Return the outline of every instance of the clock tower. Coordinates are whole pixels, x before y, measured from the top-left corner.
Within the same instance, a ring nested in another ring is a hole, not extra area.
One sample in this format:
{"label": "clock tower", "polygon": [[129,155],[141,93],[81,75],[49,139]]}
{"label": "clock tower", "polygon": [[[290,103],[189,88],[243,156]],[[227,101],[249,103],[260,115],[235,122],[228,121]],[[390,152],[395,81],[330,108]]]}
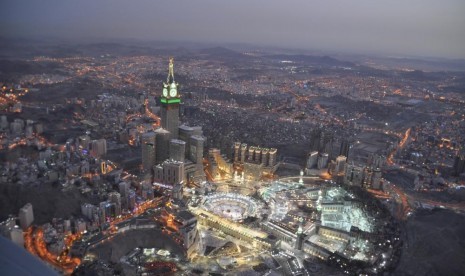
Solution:
{"label": "clock tower", "polygon": [[181,101],[180,96],[178,92],[178,85],[174,79],[174,59],[170,57],[169,64],[169,70],[168,74],[167,81],[163,83],[163,87],[161,101],[161,126],[165,129],[169,131],[171,139],[178,139],[179,115],[179,105]]}

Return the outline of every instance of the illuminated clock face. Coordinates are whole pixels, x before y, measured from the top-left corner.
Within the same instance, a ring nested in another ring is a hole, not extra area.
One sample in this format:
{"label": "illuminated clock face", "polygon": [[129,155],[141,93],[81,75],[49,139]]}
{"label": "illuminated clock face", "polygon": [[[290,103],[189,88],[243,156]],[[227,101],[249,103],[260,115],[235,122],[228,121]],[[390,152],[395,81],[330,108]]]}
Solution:
{"label": "illuminated clock face", "polygon": [[177,93],[177,90],[174,88],[173,87],[170,91],[170,97],[176,97]]}
{"label": "illuminated clock face", "polygon": [[167,88],[163,88],[163,96],[166,97],[168,96],[168,89]]}

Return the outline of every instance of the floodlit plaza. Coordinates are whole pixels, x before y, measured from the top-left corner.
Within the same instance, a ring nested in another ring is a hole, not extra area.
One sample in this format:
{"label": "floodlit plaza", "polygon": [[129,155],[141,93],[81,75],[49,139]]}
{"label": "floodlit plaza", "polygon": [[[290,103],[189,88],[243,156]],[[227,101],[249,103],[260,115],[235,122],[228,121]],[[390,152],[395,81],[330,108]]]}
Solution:
{"label": "floodlit plaza", "polygon": [[260,212],[262,205],[261,203],[249,197],[240,194],[232,193],[217,193],[204,197],[202,207],[222,217],[235,221],[239,221],[244,219],[248,217],[256,217]]}
{"label": "floodlit plaza", "polygon": [[[273,180],[253,180],[238,176],[236,172],[234,178],[208,183],[211,191],[202,196],[193,196],[189,202],[190,210],[199,218],[201,235],[203,242],[196,258],[212,258],[208,248],[217,248],[227,240],[240,247],[246,248],[249,254],[264,254],[270,248],[283,250],[300,259],[313,258],[328,260],[335,254],[348,260],[361,260],[372,263],[376,250],[372,243],[377,223],[361,199],[335,181],[323,179],[317,176],[306,176],[302,175],[278,178]],[[229,256],[229,267],[241,267],[234,259],[242,255],[236,251],[223,255],[223,259],[218,259],[218,264],[224,264],[224,256]],[[256,192],[250,193],[251,188]]]}

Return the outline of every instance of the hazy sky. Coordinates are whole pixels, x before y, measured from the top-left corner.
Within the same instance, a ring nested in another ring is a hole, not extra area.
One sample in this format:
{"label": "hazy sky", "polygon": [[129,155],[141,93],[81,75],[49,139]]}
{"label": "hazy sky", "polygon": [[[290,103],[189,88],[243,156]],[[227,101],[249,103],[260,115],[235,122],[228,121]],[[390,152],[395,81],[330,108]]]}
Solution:
{"label": "hazy sky", "polygon": [[346,51],[363,53],[365,51],[392,54],[465,58],[465,0],[280,0],[166,0],[162,1],[152,0],[2,0],[0,7],[0,34],[61,36],[78,38],[133,38],[155,40],[202,41],[209,42],[242,42],[265,45],[296,48]]}

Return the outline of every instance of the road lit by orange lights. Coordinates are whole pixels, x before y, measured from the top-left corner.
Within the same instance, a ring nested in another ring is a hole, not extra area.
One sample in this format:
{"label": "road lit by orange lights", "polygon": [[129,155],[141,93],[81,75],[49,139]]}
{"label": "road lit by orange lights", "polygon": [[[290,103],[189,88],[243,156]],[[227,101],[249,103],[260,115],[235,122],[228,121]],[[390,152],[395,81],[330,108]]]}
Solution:
{"label": "road lit by orange lights", "polygon": [[[80,258],[71,258],[69,255],[69,250],[75,242],[81,238],[81,235],[77,234],[71,235],[65,235],[64,244],[65,247],[63,251],[60,255],[56,255],[48,251],[44,238],[44,233],[41,227],[36,228],[31,226],[26,231],[24,235],[25,247],[30,253],[39,257],[43,260],[61,271],[66,275],[70,275],[81,262]],[[148,209],[157,207],[163,202],[164,196],[156,199],[144,202],[137,206],[133,213],[122,216],[115,219],[110,222],[110,227],[109,231],[112,235],[117,232],[116,224],[140,215]]]}
{"label": "road lit by orange lights", "polygon": [[151,112],[148,106],[148,99],[145,99],[145,114],[149,117],[155,121],[155,123],[153,125],[154,129],[155,128],[159,126],[160,126],[160,117]]}
{"label": "road lit by orange lights", "polygon": [[394,185],[392,185],[392,189],[399,197],[401,201],[401,205],[400,208],[397,209],[396,216],[399,219],[404,220],[407,218],[408,214],[411,210],[411,209],[408,202],[408,197],[403,190]]}
{"label": "road lit by orange lights", "polygon": [[74,235],[70,235],[65,238],[65,250],[58,256],[48,251],[44,238],[43,228],[37,227],[39,228],[29,227],[26,231],[24,235],[25,244],[25,248],[31,253],[39,257],[43,260],[60,270],[66,275],[70,275],[74,270],[81,262],[81,260],[77,258],[72,258],[68,256],[69,249],[74,241],[79,237]]}
{"label": "road lit by orange lights", "polygon": [[408,129],[407,129],[403,136],[402,140],[400,141],[398,145],[389,155],[387,159],[387,161],[388,165],[392,165],[394,164],[393,157],[399,148],[401,148],[400,149],[404,147],[410,136],[411,128],[410,128]]}
{"label": "road lit by orange lights", "polygon": [[[153,129],[155,129],[159,127],[161,122],[160,117],[159,117],[149,110],[148,99],[145,99],[144,106],[145,104],[145,115],[155,121],[152,125]],[[137,113],[133,114],[127,115],[126,119],[126,123],[128,123],[132,120],[138,118],[140,118],[144,115]]]}
{"label": "road lit by orange lights", "polygon": [[389,199],[391,198],[389,194],[379,190],[370,189],[366,189],[368,192],[377,198],[382,199]]}
{"label": "road lit by orange lights", "polygon": [[146,201],[137,206],[133,212],[116,218],[111,221],[110,224],[109,230],[110,234],[115,234],[117,231],[117,227],[116,225],[122,222],[138,216],[145,212],[145,211],[149,209],[158,207],[163,201],[166,198],[162,196],[156,199]]}

